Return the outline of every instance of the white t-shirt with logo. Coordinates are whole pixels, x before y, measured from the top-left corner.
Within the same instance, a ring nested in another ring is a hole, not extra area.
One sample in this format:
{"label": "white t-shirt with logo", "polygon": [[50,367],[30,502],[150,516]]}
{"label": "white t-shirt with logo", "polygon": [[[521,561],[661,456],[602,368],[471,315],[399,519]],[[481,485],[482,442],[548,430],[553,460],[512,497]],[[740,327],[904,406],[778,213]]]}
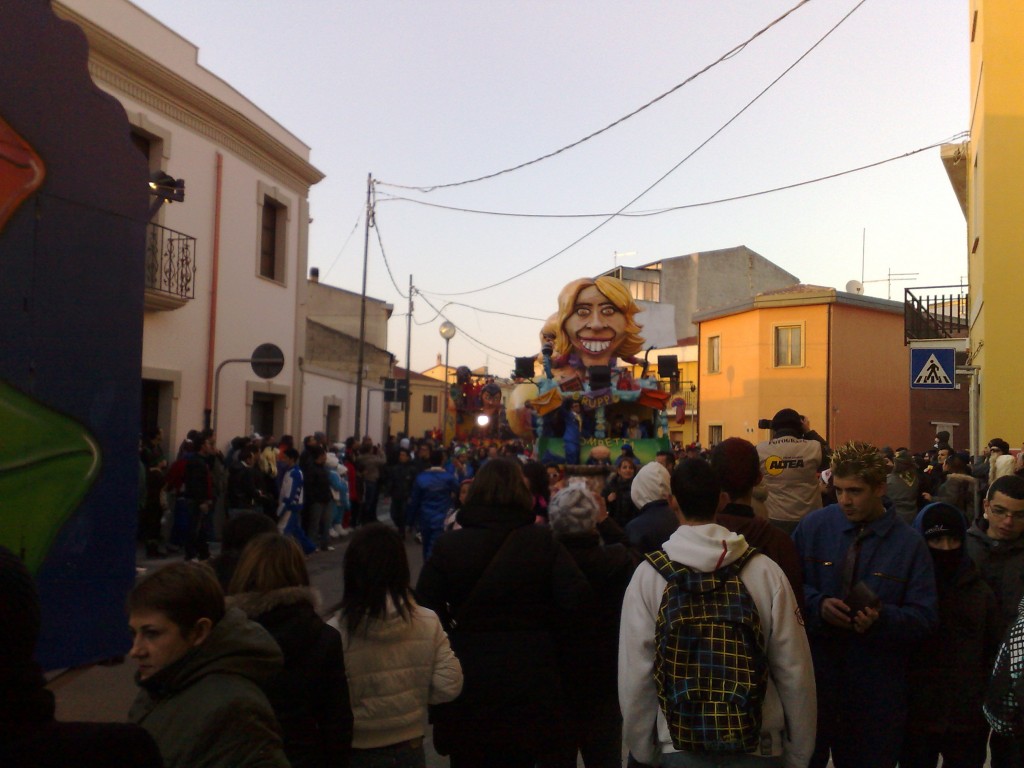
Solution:
{"label": "white t-shirt with logo", "polygon": [[821,507],[821,496],[818,489],[818,471],[822,458],[821,443],[812,439],[804,439],[793,436],[781,436],[756,445],[768,494],[764,504],[770,519],[786,521],[798,521],[809,512]]}

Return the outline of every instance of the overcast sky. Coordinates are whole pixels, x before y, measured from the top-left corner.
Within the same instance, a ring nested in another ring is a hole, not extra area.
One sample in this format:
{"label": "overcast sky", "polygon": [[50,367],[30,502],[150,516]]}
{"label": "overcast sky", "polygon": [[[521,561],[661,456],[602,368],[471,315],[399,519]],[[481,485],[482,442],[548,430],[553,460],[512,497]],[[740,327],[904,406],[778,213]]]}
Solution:
{"label": "overcast sky", "polygon": [[[199,63],[220,76],[311,147],[313,164],[327,175],[311,192],[310,265],[320,267],[322,283],[360,290],[367,173],[375,178],[377,234],[371,231],[367,293],[395,304],[388,345],[405,366],[406,293],[410,274],[417,289],[412,340],[412,369],[428,368],[443,349],[434,306],[456,301],[443,312],[461,330],[451,343],[451,365],[484,365],[507,376],[514,355],[535,354],[540,322],[480,310],[544,319],[554,311],[560,286],[577,277],[699,251],[746,245],[805,282],[839,288],[862,276],[862,234],[866,231],[863,274],[867,294],[902,300],[904,287],[955,284],[966,278],[965,222],[935,149],[839,178],[737,201],[631,218],[602,218],[525,218],[463,213],[392,199],[398,197],[458,208],[525,214],[611,214],[654,185],[626,211],[644,212],[749,194],[854,169],[951,139],[968,128],[968,8],[964,0],[810,0],[734,55],[617,127],[548,160],[484,181],[424,193],[388,185],[439,186],[491,174],[555,151],[617,120],[690,78],[798,4],[799,0],[541,1],[134,0],[138,5],[199,47]],[[853,10],[848,18],[734,121],[729,121]],[[549,259],[545,264],[500,286],[477,292]],[[376,236],[380,235],[397,287],[388,276]],[[917,273],[910,281],[885,282],[889,273]]]}

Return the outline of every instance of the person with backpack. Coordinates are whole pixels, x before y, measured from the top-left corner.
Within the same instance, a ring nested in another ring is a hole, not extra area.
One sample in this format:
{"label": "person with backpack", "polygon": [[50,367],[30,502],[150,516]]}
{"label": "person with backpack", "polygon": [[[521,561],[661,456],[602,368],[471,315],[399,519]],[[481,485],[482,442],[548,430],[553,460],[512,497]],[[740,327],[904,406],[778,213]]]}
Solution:
{"label": "person with backpack", "polygon": [[618,689],[623,718],[623,739],[635,760],[668,768],[683,766],[751,766],[803,768],[811,757],[815,741],[816,699],[812,662],[800,612],[790,582],[777,564],[748,545],[743,537],[713,522],[720,498],[720,483],[708,462],[686,458],[672,472],[671,487],[681,512],[681,524],[661,549],[647,554],[632,578],[622,605],[618,667]]}

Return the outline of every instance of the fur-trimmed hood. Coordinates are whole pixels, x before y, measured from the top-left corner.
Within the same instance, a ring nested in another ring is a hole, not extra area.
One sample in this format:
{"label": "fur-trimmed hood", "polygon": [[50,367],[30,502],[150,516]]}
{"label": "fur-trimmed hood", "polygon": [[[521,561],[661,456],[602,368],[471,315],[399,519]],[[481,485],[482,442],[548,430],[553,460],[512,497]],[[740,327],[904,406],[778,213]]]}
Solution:
{"label": "fur-trimmed hood", "polygon": [[313,587],[296,586],[273,590],[265,593],[253,592],[237,594],[227,597],[227,605],[243,611],[250,619],[254,619],[279,607],[303,604],[308,604],[317,612],[319,612],[321,601],[319,592]]}

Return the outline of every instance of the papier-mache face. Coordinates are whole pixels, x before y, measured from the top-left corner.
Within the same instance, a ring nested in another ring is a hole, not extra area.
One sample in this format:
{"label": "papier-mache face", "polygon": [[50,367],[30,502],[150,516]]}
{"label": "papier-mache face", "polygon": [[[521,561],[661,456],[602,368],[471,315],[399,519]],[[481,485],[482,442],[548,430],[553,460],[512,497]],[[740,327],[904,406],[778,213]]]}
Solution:
{"label": "papier-mache face", "polygon": [[634,354],[643,347],[643,338],[638,335],[642,328],[633,321],[639,309],[624,283],[616,278],[600,277],[595,279],[585,278],[574,281],[565,286],[559,296],[558,327],[556,337],[556,355],[574,354],[584,366],[607,365],[612,358]]}

